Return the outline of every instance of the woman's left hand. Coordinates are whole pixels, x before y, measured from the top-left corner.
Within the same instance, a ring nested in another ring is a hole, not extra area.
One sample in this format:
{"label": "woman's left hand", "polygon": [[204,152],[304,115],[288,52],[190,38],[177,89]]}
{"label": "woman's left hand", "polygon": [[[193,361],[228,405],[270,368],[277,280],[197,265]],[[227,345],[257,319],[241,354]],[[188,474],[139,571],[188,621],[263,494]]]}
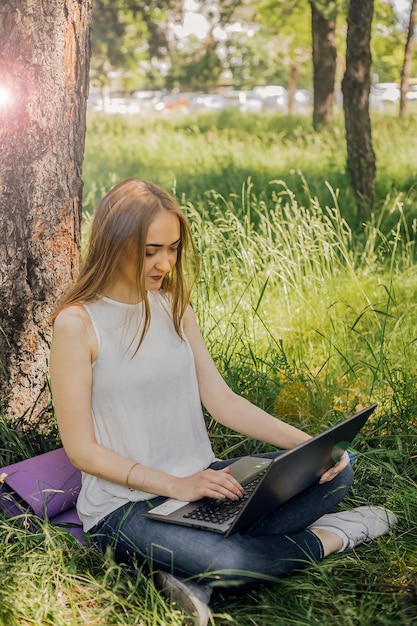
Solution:
{"label": "woman's left hand", "polygon": [[332,467],[323,474],[320,479],[320,483],[330,482],[332,480],[345,469],[350,462],[350,458],[347,452],[345,451],[338,462]]}

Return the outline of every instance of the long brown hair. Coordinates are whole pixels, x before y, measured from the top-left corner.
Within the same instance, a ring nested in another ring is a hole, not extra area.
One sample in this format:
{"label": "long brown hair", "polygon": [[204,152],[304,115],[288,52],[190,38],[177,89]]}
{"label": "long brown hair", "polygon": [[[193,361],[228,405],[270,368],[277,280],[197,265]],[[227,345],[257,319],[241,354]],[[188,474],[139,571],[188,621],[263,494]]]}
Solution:
{"label": "long brown hair", "polygon": [[[179,219],[181,240],[178,250],[176,264],[163,281],[161,290],[169,294],[172,307],[173,321],[176,332],[182,337],[181,322],[190,299],[190,292],[197,278],[199,263],[188,220],[173,197],[160,187],[152,183],[135,178],[131,178],[116,185],[100,202],[94,216],[86,257],[78,277],[62,299],[52,317],[53,321],[61,310],[75,304],[94,301],[100,298],[114,281],[119,266],[124,256],[132,249],[137,251],[137,283],[145,308],[145,320],[142,333],[137,348],[139,349],[150,322],[150,309],[145,287],[144,268],[146,241],[149,226],[158,212],[166,210],[176,215]],[[186,270],[189,274],[186,279]]]}

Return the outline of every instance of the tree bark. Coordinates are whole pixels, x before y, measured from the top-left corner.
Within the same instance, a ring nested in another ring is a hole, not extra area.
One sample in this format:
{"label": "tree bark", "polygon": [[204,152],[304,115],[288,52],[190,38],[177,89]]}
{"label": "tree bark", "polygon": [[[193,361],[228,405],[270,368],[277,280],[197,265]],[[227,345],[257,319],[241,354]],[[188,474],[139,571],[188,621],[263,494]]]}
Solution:
{"label": "tree bark", "polygon": [[318,130],[323,127],[327,127],[331,125],[333,117],[334,90],[337,61],[336,38],[335,34],[337,9],[335,2],[334,7],[329,16],[324,16],[320,9],[315,2],[311,2],[312,36],[313,80],[314,97],[313,120],[313,127]]}
{"label": "tree bark", "polygon": [[90,52],[91,0],[2,0],[0,7],[0,86],[3,96],[0,100],[0,350],[0,399],[6,416],[35,415],[41,412],[50,398],[46,382],[48,362],[50,331],[50,315],[62,292],[77,271],[79,262],[82,186],[81,177],[86,126],[86,108]]}
{"label": "tree bark", "polygon": [[374,199],[376,164],[372,141],[369,104],[371,54],[370,50],[371,28],[374,6],[373,0],[350,0],[348,15],[347,47],[346,56],[346,69],[342,83],[343,101],[347,147],[347,167],[357,204],[359,217],[362,217],[372,209]]}
{"label": "tree bark", "polygon": [[298,68],[296,63],[292,61],[290,69],[290,76],[288,86],[288,114],[290,115],[293,113],[294,109],[295,94],[297,86],[298,76]]}
{"label": "tree bark", "polygon": [[401,75],[400,102],[400,116],[404,116],[406,113],[407,105],[407,101],[406,97],[408,89],[408,82],[409,80],[412,62],[412,57],[414,42],[415,17],[417,5],[417,0],[412,0],[411,2],[409,20],[407,37],[405,49],[404,60]]}

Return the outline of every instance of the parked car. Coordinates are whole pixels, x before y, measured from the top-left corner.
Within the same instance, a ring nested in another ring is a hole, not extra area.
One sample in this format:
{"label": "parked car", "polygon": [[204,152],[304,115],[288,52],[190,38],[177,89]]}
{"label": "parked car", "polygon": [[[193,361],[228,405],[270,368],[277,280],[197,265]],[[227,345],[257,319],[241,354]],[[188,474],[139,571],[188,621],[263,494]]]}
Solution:
{"label": "parked car", "polygon": [[399,102],[400,98],[400,84],[393,82],[388,82],[386,83],[378,83],[374,85],[371,89],[372,94],[373,98],[381,100],[384,103],[395,103]]}
{"label": "parked car", "polygon": [[294,93],[293,112],[299,114],[305,114],[309,113],[313,104],[314,100],[313,92],[309,90],[305,89],[297,89]]}
{"label": "parked car", "polygon": [[90,93],[87,103],[88,108],[92,111],[101,112],[108,114],[119,114],[123,115],[128,114],[134,114],[140,112],[140,105],[122,92],[113,92],[108,95],[103,96],[97,90]]}
{"label": "parked car", "polygon": [[227,103],[224,97],[218,94],[198,94],[191,98],[189,102],[190,109],[202,110],[206,110],[217,111],[222,110],[227,107]]}
{"label": "parked car", "polygon": [[134,90],[131,95],[131,101],[135,103],[139,107],[141,111],[148,111],[153,110],[156,104],[160,99],[162,94],[159,90],[159,92],[144,90]]}
{"label": "parked car", "polygon": [[154,110],[158,112],[167,113],[172,111],[187,112],[189,109],[189,100],[192,94],[179,93],[175,93],[167,94],[160,96],[154,104]]}
{"label": "parked car", "polygon": [[263,100],[252,90],[232,90],[221,93],[226,102],[226,107],[233,107],[244,113],[260,113],[263,108]]}
{"label": "parked car", "polygon": [[239,93],[239,110],[243,113],[260,113],[263,109],[263,102],[259,95],[252,90],[241,90]]}
{"label": "parked car", "polygon": [[[370,94],[370,108],[383,110],[384,105],[390,105],[399,103],[400,99],[400,91],[401,87],[399,82],[389,83],[378,83],[371,87]],[[417,85],[413,82],[409,87],[405,98],[410,101],[417,100]]]}
{"label": "parked car", "polygon": [[104,103],[104,112],[108,114],[119,114],[123,115],[136,113],[140,113],[140,107],[137,102],[132,101],[129,97],[114,95],[110,95],[110,98],[105,98]]}
{"label": "parked car", "polygon": [[416,100],[417,102],[417,84],[413,84],[409,86],[409,89],[406,96],[407,100]]}
{"label": "parked car", "polygon": [[288,107],[288,92],[286,88],[282,86],[272,85],[268,85],[266,86],[258,86],[253,89],[253,91],[263,102],[263,108],[266,110],[271,110],[283,112],[286,112]]}
{"label": "parked car", "polygon": [[307,105],[312,103],[313,99],[313,97],[312,92],[306,89],[298,89],[295,91],[294,98],[295,102],[299,105]]}
{"label": "parked car", "polygon": [[102,96],[98,93],[93,93],[89,94],[87,102],[87,108],[92,111],[101,112],[104,110],[104,100]]}

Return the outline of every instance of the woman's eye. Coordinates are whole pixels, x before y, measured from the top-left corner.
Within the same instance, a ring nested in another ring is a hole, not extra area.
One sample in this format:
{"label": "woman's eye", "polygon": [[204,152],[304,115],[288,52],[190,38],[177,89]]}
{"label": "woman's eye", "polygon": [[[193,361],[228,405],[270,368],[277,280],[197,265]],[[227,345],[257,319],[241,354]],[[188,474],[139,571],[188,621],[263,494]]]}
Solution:
{"label": "woman's eye", "polygon": [[[179,245],[176,246],[167,248],[168,252],[171,254],[177,254],[179,250]],[[146,257],[151,257],[155,256],[158,252],[158,250],[146,250]]]}

